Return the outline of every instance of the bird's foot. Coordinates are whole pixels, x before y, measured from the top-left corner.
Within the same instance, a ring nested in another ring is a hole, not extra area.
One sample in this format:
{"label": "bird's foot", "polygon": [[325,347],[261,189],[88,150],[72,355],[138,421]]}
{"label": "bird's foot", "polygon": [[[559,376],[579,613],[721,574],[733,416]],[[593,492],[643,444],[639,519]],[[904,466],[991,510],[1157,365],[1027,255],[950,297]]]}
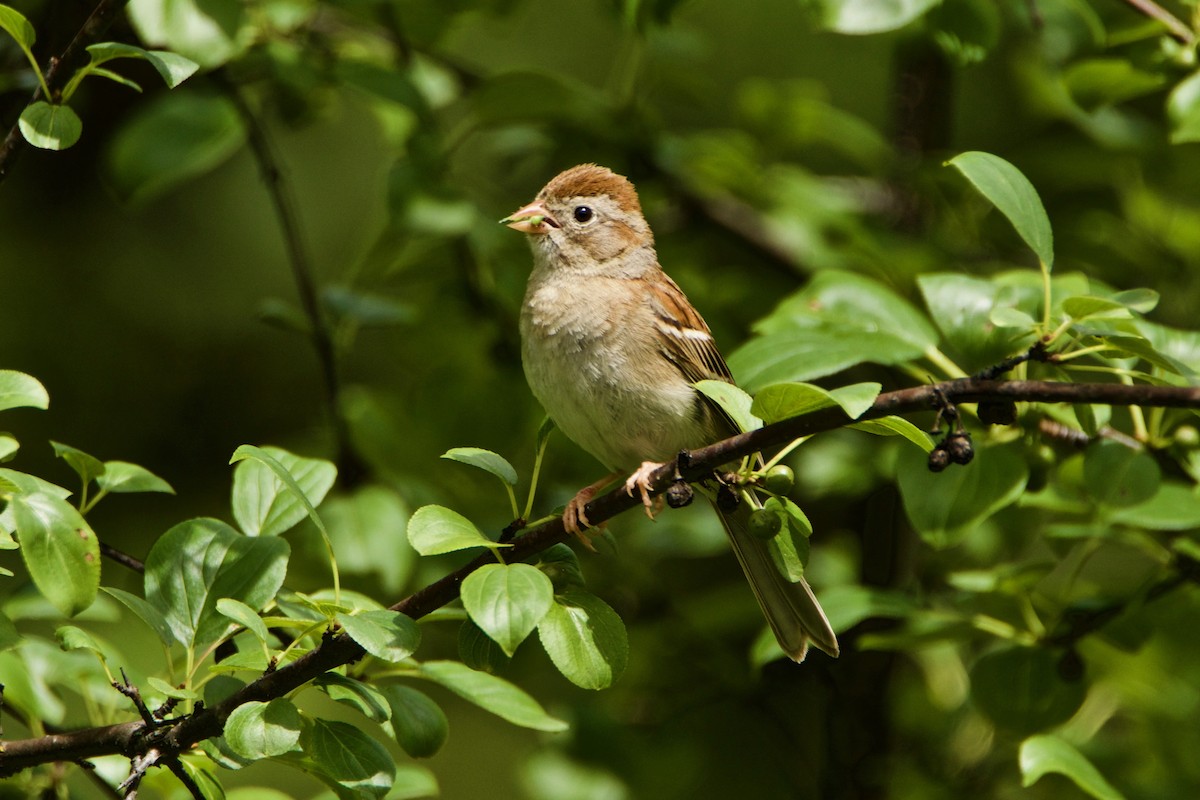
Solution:
{"label": "bird's foot", "polygon": [[663,500],[661,496],[651,498],[650,476],[666,462],[645,461],[625,482],[625,490],[628,495],[633,496],[636,489],[639,493],[646,513],[650,519],[654,519],[656,513],[662,509]]}

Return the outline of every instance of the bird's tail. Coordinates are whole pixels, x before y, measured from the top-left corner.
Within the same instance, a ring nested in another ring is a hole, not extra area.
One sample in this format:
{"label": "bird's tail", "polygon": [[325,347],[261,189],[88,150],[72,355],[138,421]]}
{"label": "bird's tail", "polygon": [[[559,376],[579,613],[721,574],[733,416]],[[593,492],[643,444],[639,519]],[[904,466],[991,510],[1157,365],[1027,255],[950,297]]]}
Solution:
{"label": "bird's tail", "polygon": [[826,616],[809,585],[802,577],[796,582],[789,581],[775,565],[766,542],[750,532],[748,523],[751,510],[746,503],[741,503],[738,508],[729,512],[717,510],[739,561],[768,623],[785,653],[797,663],[804,660],[810,644],[834,657],[839,656],[839,644]]}

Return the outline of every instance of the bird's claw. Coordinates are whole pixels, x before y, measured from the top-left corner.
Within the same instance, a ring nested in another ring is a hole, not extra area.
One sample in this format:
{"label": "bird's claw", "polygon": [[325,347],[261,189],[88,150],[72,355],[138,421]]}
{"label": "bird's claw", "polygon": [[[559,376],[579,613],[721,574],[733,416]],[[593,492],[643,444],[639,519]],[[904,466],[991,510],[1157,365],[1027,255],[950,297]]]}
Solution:
{"label": "bird's claw", "polygon": [[593,529],[586,515],[585,506],[595,495],[596,489],[592,487],[586,487],[578,492],[567,504],[563,516],[563,524],[566,531],[578,539],[582,545],[592,552],[597,552],[592,540],[593,537],[599,535],[603,529],[603,525]]}
{"label": "bird's claw", "polygon": [[664,465],[659,462],[645,461],[626,481],[624,487],[627,494],[632,497],[636,489],[639,493],[646,515],[653,521],[656,511],[661,509],[662,497],[651,497],[651,487],[650,478],[656,470]]}

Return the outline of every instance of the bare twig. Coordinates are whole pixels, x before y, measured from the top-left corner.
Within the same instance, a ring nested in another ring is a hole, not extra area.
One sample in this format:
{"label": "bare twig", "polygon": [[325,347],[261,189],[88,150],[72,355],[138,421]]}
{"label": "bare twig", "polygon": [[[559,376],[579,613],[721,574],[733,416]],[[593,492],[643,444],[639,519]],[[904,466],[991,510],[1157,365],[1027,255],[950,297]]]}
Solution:
{"label": "bare twig", "polygon": [[1142,14],[1163,24],[1173,38],[1186,45],[1192,45],[1196,39],[1196,33],[1176,16],[1152,0],[1125,0],[1126,3]]}
{"label": "bare twig", "polygon": [[252,108],[237,85],[218,72],[212,78],[221,85],[236,107],[246,127],[248,142],[275,210],[300,302],[309,323],[311,339],[320,365],[326,407],[334,432],[337,464],[342,481],[353,486],[366,471],[352,448],[348,427],[340,405],[340,379],[333,336],[319,297],[312,260],[304,238],[296,201],[273,143],[257,112]]}
{"label": "bare twig", "polygon": [[144,563],[135,557],[124,552],[100,540],[99,545],[101,554],[105,557],[130,569],[138,573],[144,573]]}
{"label": "bare twig", "polygon": [[[62,53],[50,59],[49,67],[45,72],[46,85],[54,95],[65,86],[70,77],[71,69],[85,48],[99,39],[126,4],[127,0],[100,0],[82,26]],[[20,132],[18,124],[14,123],[0,146],[0,184],[4,181],[13,162],[26,143]],[[40,84],[30,99],[30,103],[43,99]]]}
{"label": "bare twig", "polygon": [[[155,752],[159,760],[173,757],[201,741],[221,733],[225,721],[236,708],[250,701],[268,701],[302,686],[323,673],[364,657],[364,650],[344,633],[325,637],[320,645],[292,662],[253,681],[217,705],[205,707],[178,721],[145,723],[138,721],[39,738],[6,742],[0,756],[0,778],[48,761],[74,760],[115,753],[135,754]],[[1113,384],[1076,384],[1034,381],[1000,382],[968,378],[885,393],[856,421],[934,409],[939,396],[956,403],[1001,399],[1019,402],[1083,403],[1200,408],[1200,388]],[[711,475],[715,469],[738,458],[783,445],[799,437],[843,427],[851,421],[840,408],[828,408],[789,419],[688,452],[686,460],[665,464],[652,475],[652,487],[660,491],[673,483],[679,475],[690,482]],[[415,619],[426,615],[456,598],[463,580],[478,568],[495,560],[489,552],[390,607]],[[509,563],[524,560],[551,545],[568,539],[560,517],[514,538],[504,557]],[[596,525],[642,503],[619,488],[588,503],[586,515]]]}

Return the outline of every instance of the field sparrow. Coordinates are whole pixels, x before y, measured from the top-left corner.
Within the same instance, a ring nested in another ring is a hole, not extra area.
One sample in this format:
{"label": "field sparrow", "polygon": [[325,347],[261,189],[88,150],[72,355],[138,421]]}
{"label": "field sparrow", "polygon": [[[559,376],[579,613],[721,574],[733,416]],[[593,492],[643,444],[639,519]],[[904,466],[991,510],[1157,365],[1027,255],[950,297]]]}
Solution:
{"label": "field sparrow", "polygon": [[[652,235],[631,182],[605,168],[587,163],[562,172],[548,183],[530,203],[501,222],[527,235],[535,258],[520,317],[524,370],[532,391],[561,431],[615,472],[579,492],[566,508],[563,524],[576,535],[589,526],[584,507],[608,482],[633,470],[625,491],[639,491],[649,513],[648,475],[683,449],[695,449],[737,432],[725,414],[692,386],[701,379],[733,380],[704,320],[658,263]],[[738,558],[770,626],[785,653],[799,663],[810,643],[834,657],[839,653],[836,637],[806,581],[790,582],[777,569],[764,542],[746,528],[750,510],[745,502],[736,510],[720,514]]]}

